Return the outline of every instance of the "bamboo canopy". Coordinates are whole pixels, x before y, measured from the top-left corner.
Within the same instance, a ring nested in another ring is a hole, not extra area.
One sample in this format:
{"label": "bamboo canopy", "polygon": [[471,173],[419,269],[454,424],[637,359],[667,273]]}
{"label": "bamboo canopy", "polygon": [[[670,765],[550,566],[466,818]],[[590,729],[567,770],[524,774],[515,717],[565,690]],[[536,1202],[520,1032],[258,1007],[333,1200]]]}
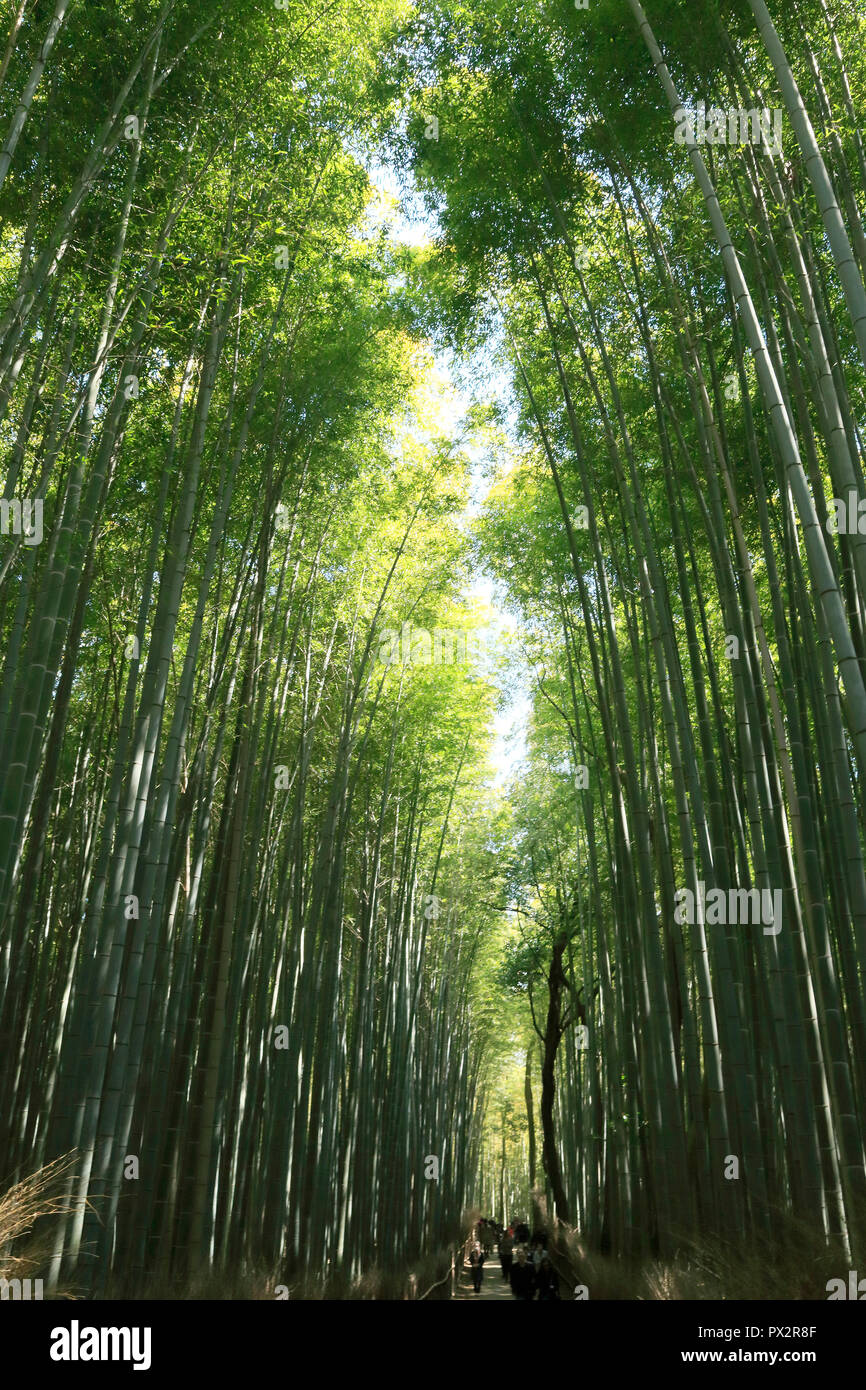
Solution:
{"label": "bamboo canopy", "polygon": [[[595,0],[588,7],[362,0],[314,11],[297,0],[131,0],[118,7],[17,4],[0,62],[0,1175],[6,1187],[60,1163],[49,1280],[104,1295],[198,1272],[261,1267],[301,1280],[401,1268],[462,1238],[468,1211],[556,1220],[615,1257],[669,1256],[698,1232],[753,1246],[795,1220],[855,1262],[866,1241],[866,281],[865,18],[831,2]],[[502,705],[523,702],[521,757],[502,754]],[[412,195],[398,214],[387,188]]]}

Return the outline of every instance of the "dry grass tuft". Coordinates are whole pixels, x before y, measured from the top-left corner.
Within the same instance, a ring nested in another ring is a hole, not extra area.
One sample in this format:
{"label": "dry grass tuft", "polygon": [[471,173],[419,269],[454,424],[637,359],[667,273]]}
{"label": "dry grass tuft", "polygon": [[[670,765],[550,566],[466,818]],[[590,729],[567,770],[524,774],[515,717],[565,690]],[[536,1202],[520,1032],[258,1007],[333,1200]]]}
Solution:
{"label": "dry grass tuft", "polygon": [[742,1244],[717,1235],[679,1240],[677,1254],[668,1259],[638,1260],[613,1259],[590,1249],[576,1231],[560,1232],[556,1244],[556,1261],[561,1274],[574,1274],[573,1283],[586,1284],[590,1300],[744,1300],[826,1300],[828,1279],[845,1275],[848,1265],[839,1242],[828,1242],[823,1233],[789,1214],[777,1213],[773,1216],[771,1237]]}
{"label": "dry grass tuft", "polygon": [[[45,1273],[54,1245],[53,1224],[44,1225],[45,1218],[72,1214],[84,1204],[80,1198],[67,1196],[64,1189],[77,1161],[77,1153],[73,1151],[51,1162],[33,1174],[16,1183],[0,1196],[0,1279],[36,1279]],[[72,1292],[57,1290],[54,1297],[73,1297]],[[38,1235],[32,1234],[38,1222],[41,1228]],[[17,1243],[29,1235],[23,1246]]]}

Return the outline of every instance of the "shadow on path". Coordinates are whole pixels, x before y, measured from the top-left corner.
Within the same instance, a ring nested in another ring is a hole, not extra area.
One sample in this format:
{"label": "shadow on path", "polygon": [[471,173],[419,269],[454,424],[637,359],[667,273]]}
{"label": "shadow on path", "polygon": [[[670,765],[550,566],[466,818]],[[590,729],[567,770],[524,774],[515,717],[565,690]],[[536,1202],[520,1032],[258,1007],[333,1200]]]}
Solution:
{"label": "shadow on path", "polygon": [[499,1257],[494,1253],[487,1258],[483,1268],[483,1276],[480,1293],[475,1294],[472,1284],[469,1261],[465,1259],[454,1298],[461,1300],[486,1301],[515,1301],[512,1296],[509,1283],[503,1279]]}

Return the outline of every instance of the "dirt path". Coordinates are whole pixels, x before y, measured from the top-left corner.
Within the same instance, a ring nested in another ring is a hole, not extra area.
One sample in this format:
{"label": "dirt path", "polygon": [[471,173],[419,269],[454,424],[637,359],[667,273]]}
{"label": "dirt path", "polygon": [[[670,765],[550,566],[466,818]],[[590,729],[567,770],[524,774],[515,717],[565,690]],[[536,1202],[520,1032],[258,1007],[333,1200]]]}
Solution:
{"label": "dirt path", "polygon": [[498,1255],[494,1252],[487,1258],[483,1267],[483,1276],[480,1293],[475,1294],[472,1284],[469,1261],[465,1260],[454,1298],[462,1300],[489,1301],[513,1300],[509,1284],[503,1278]]}

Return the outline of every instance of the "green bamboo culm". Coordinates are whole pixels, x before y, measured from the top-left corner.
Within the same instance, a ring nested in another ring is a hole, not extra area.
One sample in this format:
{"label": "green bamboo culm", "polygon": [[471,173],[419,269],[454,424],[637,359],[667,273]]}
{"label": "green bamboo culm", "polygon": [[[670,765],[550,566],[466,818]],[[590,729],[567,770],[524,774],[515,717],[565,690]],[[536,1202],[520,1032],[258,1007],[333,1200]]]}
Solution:
{"label": "green bamboo culm", "polygon": [[[314,12],[293,0],[137,0],[118,14],[59,1],[14,9],[0,56],[0,1112],[0,1180],[11,1186],[62,1162],[48,1281],[101,1296],[189,1286],[210,1276],[357,1293],[372,1270],[400,1271],[463,1238],[470,1211],[574,1229],[585,1246],[624,1262],[670,1261],[700,1238],[754,1251],[800,1222],[840,1260],[866,1259],[866,823],[866,481],[866,154],[856,118],[866,92],[863,16],[824,0],[729,5],[593,0],[586,10],[530,1],[507,11],[462,0],[359,0]],[[501,707],[517,696],[526,720],[520,759],[503,753]],[[468,653],[490,596],[503,614],[491,658]],[[385,190],[403,180],[420,227],[395,214]]]}

